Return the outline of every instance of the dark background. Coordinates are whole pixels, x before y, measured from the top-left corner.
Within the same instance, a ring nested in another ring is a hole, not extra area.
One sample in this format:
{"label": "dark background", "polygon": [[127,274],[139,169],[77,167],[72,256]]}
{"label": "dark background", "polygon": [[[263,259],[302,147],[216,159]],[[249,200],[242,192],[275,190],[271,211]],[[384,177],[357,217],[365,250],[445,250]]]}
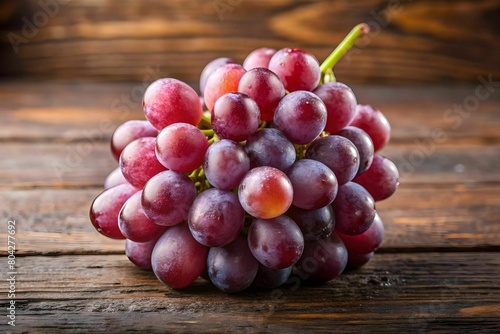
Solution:
{"label": "dark background", "polygon": [[367,0],[345,1],[309,0],[147,0],[93,0],[2,0],[0,4],[0,77],[4,78],[75,81],[151,81],[147,74],[154,71],[156,77],[175,77],[192,83],[196,82],[204,65],[213,58],[227,55],[241,62],[249,52],[258,47],[301,47],[314,53],[321,62],[352,27],[361,22],[371,23],[373,32],[359,44],[339,65],[336,71],[339,81],[350,83],[396,84],[459,83],[475,83],[479,75],[500,77],[500,0],[453,1],[418,0]]}

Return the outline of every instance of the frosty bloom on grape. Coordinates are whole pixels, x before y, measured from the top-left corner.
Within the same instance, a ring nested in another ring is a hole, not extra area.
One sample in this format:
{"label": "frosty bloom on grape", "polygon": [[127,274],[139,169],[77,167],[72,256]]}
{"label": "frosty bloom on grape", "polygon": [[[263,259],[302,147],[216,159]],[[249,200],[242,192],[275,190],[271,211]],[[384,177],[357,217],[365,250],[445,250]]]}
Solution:
{"label": "frosty bloom on grape", "polygon": [[32,15],[31,19],[25,16],[21,18],[23,25],[21,29],[20,35],[10,31],[6,36],[11,44],[15,54],[18,54],[20,45],[26,44],[39,33],[39,30],[47,25],[50,19],[59,14],[60,6],[68,3],[72,0],[39,0],[37,3],[41,8]]}
{"label": "frosty bloom on grape", "polygon": [[[408,175],[413,173],[417,167],[423,164],[426,158],[432,155],[435,151],[436,145],[445,142],[448,138],[449,132],[458,130],[471,115],[479,109],[481,102],[490,98],[500,86],[500,81],[494,81],[491,72],[487,77],[479,76],[477,79],[479,83],[474,90],[474,92],[463,99],[462,103],[456,103],[450,108],[445,111],[442,116],[443,121],[449,125],[448,129],[436,128],[431,129],[429,138],[414,140],[417,147],[406,156],[400,155],[395,160],[401,175]],[[463,170],[465,166],[458,166],[457,171]]]}
{"label": "frosty bloom on grape", "polygon": [[94,144],[105,139],[108,133],[112,133],[116,126],[116,122],[123,122],[129,118],[131,111],[140,109],[142,105],[142,98],[146,89],[150,83],[166,75],[161,73],[158,63],[155,67],[147,67],[145,70],[146,74],[141,83],[134,86],[126,93],[121,94],[120,97],[113,100],[110,106],[111,111],[115,114],[114,117],[103,118],[99,121],[97,129],[83,130],[80,133],[84,139],[80,142],[74,143],[65,147],[66,154],[63,161],[52,161],[52,167],[54,172],[58,180],[62,181],[65,174],[69,173],[82,164],[85,158],[91,154],[94,148]]}

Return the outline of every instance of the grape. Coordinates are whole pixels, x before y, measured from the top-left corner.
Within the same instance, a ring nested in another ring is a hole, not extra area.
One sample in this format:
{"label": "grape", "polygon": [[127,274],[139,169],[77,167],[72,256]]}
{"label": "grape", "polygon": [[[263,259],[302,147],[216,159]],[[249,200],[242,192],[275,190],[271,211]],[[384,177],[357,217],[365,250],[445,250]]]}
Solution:
{"label": "grape", "polygon": [[362,173],[368,169],[371,165],[373,160],[374,152],[373,142],[367,133],[363,130],[359,128],[351,126],[348,126],[343,129],[335,134],[341,136],[350,140],[356,147],[358,151],[360,163],[359,164],[358,175]]}
{"label": "grape", "polygon": [[122,152],[119,163],[123,175],[128,182],[138,188],[142,188],[149,179],[160,172],[166,170],[166,169],[158,160],[155,153],[155,143],[156,139],[151,137],[143,137],[135,140],[126,147]]}
{"label": "grape", "polygon": [[278,76],[283,83],[286,90],[290,92],[302,90],[312,91],[318,84],[320,80],[320,68],[318,60],[312,55],[300,49],[294,48],[284,48],[275,53],[270,60],[269,65],[269,69],[278,75]]}
{"label": "grape", "polygon": [[371,194],[375,201],[381,201],[391,196],[396,190],[399,184],[399,173],[395,164],[390,160],[380,155],[375,154],[372,165],[362,174],[355,177],[353,181],[361,185]]}
{"label": "grape", "polygon": [[199,194],[195,200],[190,210],[188,218],[188,222],[190,230],[194,238],[200,243],[206,246],[213,247],[223,246],[234,240],[242,230],[245,219],[245,213],[239,202],[237,197],[234,193],[214,188],[211,188]]}
{"label": "grape", "polygon": [[255,68],[247,72],[242,76],[238,86],[238,91],[247,95],[254,99],[260,110],[260,118],[264,121],[269,121],[273,120],[274,113],[275,109],[282,97],[285,97],[285,89],[279,78],[270,70],[263,68]]}
{"label": "grape", "polygon": [[372,197],[363,187],[358,184],[353,182],[348,183],[339,187],[338,193],[336,199],[332,202],[332,207],[335,215],[336,223],[335,229],[344,234],[351,235],[357,235],[362,233],[369,229],[374,220],[376,212],[375,209],[375,203]]}
{"label": "grape", "polygon": [[141,243],[132,241],[127,239],[125,242],[125,253],[129,260],[137,266],[145,270],[152,270],[151,257],[154,248],[158,239],[161,235],[161,233],[158,237],[150,241]]}
{"label": "grape", "polygon": [[238,186],[241,181],[250,168],[250,161],[242,146],[234,141],[224,139],[212,144],[208,149],[205,155],[203,167],[207,180],[215,187],[224,190],[230,190]]}
{"label": "grape", "polygon": [[282,98],[275,110],[274,119],[274,123],[276,128],[283,132],[288,139],[295,144],[304,145],[309,143],[315,139],[324,129],[326,123],[327,113],[325,105],[317,96],[310,92],[304,91],[297,91],[289,94]]}
{"label": "grape", "polygon": [[211,113],[211,124],[214,131],[220,138],[229,139],[237,142],[246,140],[248,136],[256,131],[259,125],[260,113],[258,106],[254,100],[248,96],[242,93],[228,93],[221,96],[216,102]]}
{"label": "grape", "polygon": [[238,91],[238,85],[241,78],[245,72],[244,68],[238,64],[226,64],[219,67],[209,76],[203,93],[205,104],[210,111],[212,110],[217,100],[224,94]]}
{"label": "grape", "polygon": [[91,222],[98,232],[109,238],[116,239],[125,239],[118,226],[118,215],[124,203],[135,193],[139,190],[128,183],[126,184],[121,184],[105,190],[96,197],[92,203],[89,214]]}
{"label": "grape", "polygon": [[187,218],[189,210],[196,196],[196,190],[195,186],[189,177],[180,173],[172,171],[165,171],[156,175],[149,180],[144,187],[141,201],[144,212],[146,216],[157,224],[167,226],[172,226],[180,223]]}
{"label": "grape", "polygon": [[292,205],[286,213],[286,216],[290,217],[300,228],[306,242],[313,241],[328,237],[334,229],[335,223],[335,217],[332,209],[330,205],[314,210],[305,210]]}
{"label": "grape", "polygon": [[292,204],[300,208],[311,210],[318,209],[332,203],[336,196],[338,189],[337,180],[334,173],[325,165],[319,161],[308,159],[303,159],[294,163],[286,172],[286,174],[292,183],[293,191],[293,200]]}
{"label": "grape", "polygon": [[281,269],[272,269],[265,266],[260,263],[258,269],[257,274],[252,284],[261,287],[266,288],[270,288],[270,289],[279,287],[287,281],[290,275],[292,270],[292,266],[287,268]]}
{"label": "grape", "polygon": [[213,60],[206,65],[202,71],[200,77],[199,84],[200,92],[203,93],[206,85],[206,83],[211,74],[218,68],[223,65],[229,64],[232,63],[236,63],[233,59],[225,57],[221,57]]}
{"label": "grape", "polygon": [[146,89],[143,100],[143,108],[146,117],[153,126],[159,130],[161,130],[167,126],[174,123],[188,123],[196,126],[201,120],[203,110],[199,97],[195,90],[185,83],[176,79],[168,78],[163,78],[155,81]]}
{"label": "grape", "polygon": [[153,270],[158,279],[167,285],[173,288],[178,289],[186,287],[193,283],[204,270],[208,252],[208,248],[200,244],[194,239],[189,230],[188,225],[184,223],[168,228],[166,231],[159,239],[156,244],[152,253],[151,259]]}
{"label": "grape", "polygon": [[248,231],[248,241],[250,250],[256,259],[262,264],[269,268],[276,269],[283,269],[291,266],[298,261],[302,253],[304,246],[304,239],[301,231],[295,222],[285,215],[270,219],[255,219],[251,224]]}
{"label": "grape", "polygon": [[257,273],[259,264],[250,251],[248,245],[246,238],[241,234],[234,241],[223,247],[211,247],[208,253],[207,266],[210,279],[215,286],[221,290],[228,293],[234,293],[242,291],[251,285]]}
{"label": "grape", "polygon": [[245,150],[250,160],[250,164],[251,168],[262,166],[269,166],[284,171],[290,167],[296,161],[296,152],[293,145],[285,136],[281,131],[273,128],[263,128],[263,129],[254,133],[248,137],[245,146]]}
{"label": "grape", "polygon": [[357,101],[353,91],[345,84],[338,82],[328,82],[318,87],[313,91],[324,103],[326,107],[328,116],[327,117],[327,122],[324,130],[331,133],[334,133],[340,130],[349,124],[353,119],[355,115]]}
{"label": "grape", "polygon": [[245,211],[254,217],[266,219],[278,217],[288,210],[293,200],[293,190],[292,185],[285,173],[275,168],[266,166],[262,166],[250,170],[242,180],[238,190],[238,196],[241,204]]}
{"label": "grape", "polygon": [[383,113],[376,109],[368,105],[357,105],[356,110],[355,116],[350,125],[360,128],[366,132],[369,135],[373,142],[375,153],[379,150],[389,141],[391,129],[390,125]]}
{"label": "grape", "polygon": [[117,185],[121,184],[128,183],[128,182],[124,177],[119,167],[117,167],[117,168],[110,172],[106,178],[104,182],[104,189],[108,189]]}
{"label": "grape", "polygon": [[304,251],[300,259],[296,265],[297,270],[301,272],[300,276],[306,276],[308,280],[325,282],[333,279],[340,275],[344,270],[347,264],[348,257],[348,253],[342,241],[334,231],[329,237],[315,241],[305,243]]}
{"label": "grape", "polygon": [[202,165],[204,159],[205,153],[208,148],[208,141],[204,134],[196,127],[190,124],[184,123],[176,123],[166,127],[161,131],[156,140],[156,155],[161,164],[171,170],[183,173],[190,172],[196,169]]}
{"label": "grape", "polygon": [[156,137],[158,134],[158,130],[154,127],[147,121],[143,120],[131,120],[124,123],[117,128],[114,132],[111,139],[111,150],[114,157],[118,162],[121,153],[126,146],[130,143],[136,139],[144,137]]}
{"label": "grape", "polygon": [[330,135],[319,139],[318,139],[311,143],[306,152],[305,157],[309,159],[320,161],[333,171],[336,177],[339,186],[345,184],[354,178],[359,168],[359,154],[354,144],[349,140],[343,137],[334,135]]}
{"label": "grape", "polygon": [[145,216],[144,212],[141,205],[141,201],[142,191],[139,191],[133,195],[124,203],[118,216],[118,225],[121,232],[127,239],[136,242],[146,242],[152,240],[157,240],[160,235],[166,230],[167,227],[156,224]]}
{"label": "grape", "polygon": [[243,67],[248,71],[255,68],[268,68],[271,57],[276,53],[276,50],[271,48],[260,48],[251,52],[246,58],[243,63]]}
{"label": "grape", "polygon": [[372,224],[371,224],[370,228],[361,234],[357,235],[346,235],[340,232],[337,233],[344,243],[349,252],[352,252],[360,254],[364,254],[369,253],[375,251],[379,247],[383,240],[384,236],[384,227],[380,216],[376,214]]}
{"label": "grape", "polygon": [[347,262],[348,267],[355,268],[359,267],[365,264],[373,257],[374,253],[374,252],[367,253],[365,254],[361,254],[350,252],[348,254],[348,264]]}

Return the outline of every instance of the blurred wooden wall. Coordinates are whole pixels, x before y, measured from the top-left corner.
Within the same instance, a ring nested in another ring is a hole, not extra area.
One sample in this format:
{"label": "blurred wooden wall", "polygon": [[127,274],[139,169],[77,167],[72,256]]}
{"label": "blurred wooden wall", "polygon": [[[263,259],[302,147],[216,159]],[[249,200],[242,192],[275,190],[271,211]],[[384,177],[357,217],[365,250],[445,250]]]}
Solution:
{"label": "blurred wooden wall", "polygon": [[[352,83],[390,83],[394,84],[475,82],[478,76],[492,74],[493,78],[500,79],[500,0],[400,0],[353,0],[347,1],[303,0],[97,0],[0,0],[0,77],[5,78],[118,81],[143,80],[151,81],[152,77],[170,76],[195,83],[204,65],[214,57],[229,56],[241,62],[252,49],[264,46],[276,48],[291,46],[301,47],[315,54],[321,62],[353,26],[361,22],[370,23],[374,29],[337,67],[336,74],[340,81]],[[25,28],[32,23],[36,31]]]}

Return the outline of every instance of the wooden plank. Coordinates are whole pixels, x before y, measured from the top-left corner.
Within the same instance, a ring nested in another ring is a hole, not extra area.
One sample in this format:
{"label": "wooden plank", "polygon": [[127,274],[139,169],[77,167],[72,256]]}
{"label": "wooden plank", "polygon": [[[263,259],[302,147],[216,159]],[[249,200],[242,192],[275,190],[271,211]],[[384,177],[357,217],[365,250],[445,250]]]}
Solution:
{"label": "wooden plank", "polygon": [[[148,331],[153,333],[164,332],[273,332],[301,333],[308,332],[328,332],[333,328],[340,332],[362,330],[373,333],[453,332],[465,331],[491,333],[500,331],[500,260],[497,253],[429,253],[425,254],[377,254],[364,268],[348,272],[326,284],[310,286],[299,280],[274,290],[254,289],[235,295],[223,294],[206,281],[200,279],[192,287],[182,290],[172,290],[157,281],[153,274],[138,270],[122,255],[94,256],[32,257],[18,258],[16,302],[16,330],[47,333],[60,332]],[[0,300],[5,301],[7,295],[1,295]]]}
{"label": "wooden plank", "polygon": [[[337,70],[338,77],[350,82],[366,82],[419,83],[464,81],[475,82],[478,75],[492,73],[495,78],[500,76],[497,61],[499,38],[494,32],[497,25],[495,14],[499,8],[498,2],[494,0],[444,2],[436,4],[433,0],[391,2],[379,0],[361,0],[354,3],[303,0],[239,1],[214,3],[228,8],[220,18],[213,2],[203,1],[155,1],[125,5],[115,2],[89,2],[78,0],[59,6],[57,14],[38,28],[35,34],[22,34],[23,16],[29,21],[41,10],[37,0],[30,0],[19,7],[0,29],[2,58],[6,66],[1,67],[0,74],[5,75],[63,79],[86,78],[101,80],[142,80],[144,67],[159,64],[174,76],[187,80],[195,80],[206,63],[217,56],[230,56],[241,62],[249,52],[258,47],[304,47],[323,59],[353,26],[361,22],[371,22],[374,31]],[[19,42],[17,54],[9,41],[8,33],[17,33]]]}
{"label": "wooden plank", "polygon": [[[0,188],[33,187],[48,187],[101,186],[107,174],[117,166],[117,162],[112,158],[108,143],[83,141],[74,143],[54,143],[50,145],[43,143],[29,143],[11,142],[3,143],[0,147]],[[495,182],[500,181],[500,144],[486,146],[482,144],[444,145],[432,142],[429,150],[421,143],[400,145],[396,144],[391,144],[381,152],[397,164],[401,175],[400,182],[413,184],[428,183],[462,183]]]}
{"label": "wooden plank", "polygon": [[[160,69],[157,74],[148,76],[143,82],[106,84],[98,83],[88,83],[67,85],[59,83],[41,84],[17,82],[8,82],[0,83],[0,113],[2,120],[0,127],[0,141],[56,141],[71,142],[91,140],[109,141],[111,134],[118,125],[128,119],[144,119],[141,106],[142,95],[148,84],[158,77],[165,75]],[[354,85],[353,88],[360,103],[373,105],[384,112],[392,125],[392,142],[412,142],[416,139],[432,138],[439,129],[447,136],[443,141],[449,143],[479,141],[500,142],[500,116],[500,89],[496,90],[469,113],[465,111],[467,118],[451,111],[455,104],[463,104],[468,97],[475,96],[476,85],[461,87],[431,86],[419,87]],[[145,69],[145,75],[151,72]]]}
{"label": "wooden plank", "polygon": [[[500,187],[496,184],[470,185],[422,186],[402,184],[397,193],[388,200],[377,203],[377,208],[384,222],[386,233],[381,252],[406,252],[439,250],[443,251],[485,249],[498,249],[500,245],[500,225],[497,220],[500,215]],[[91,254],[124,253],[124,242],[105,238],[95,231],[88,218],[89,207],[93,199],[101,190],[97,187],[88,189],[48,189],[6,190],[0,191],[0,202],[5,209],[0,216],[0,221],[17,220],[18,255],[51,254]],[[8,240],[5,231],[0,231],[0,241]],[[0,254],[6,255],[6,247],[1,247]]]}

